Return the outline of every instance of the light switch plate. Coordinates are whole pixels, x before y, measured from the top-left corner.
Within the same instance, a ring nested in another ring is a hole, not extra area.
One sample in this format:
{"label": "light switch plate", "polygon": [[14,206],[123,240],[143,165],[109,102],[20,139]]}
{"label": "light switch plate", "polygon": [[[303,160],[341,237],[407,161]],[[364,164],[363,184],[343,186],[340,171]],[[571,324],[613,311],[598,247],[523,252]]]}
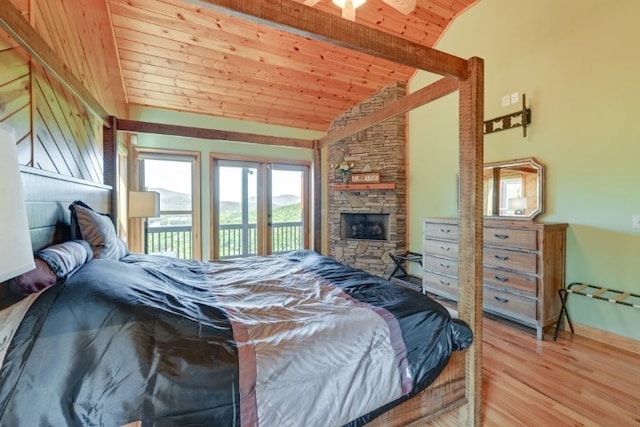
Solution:
{"label": "light switch plate", "polygon": [[638,229],[640,229],[640,215],[633,215],[632,220],[632,227]]}

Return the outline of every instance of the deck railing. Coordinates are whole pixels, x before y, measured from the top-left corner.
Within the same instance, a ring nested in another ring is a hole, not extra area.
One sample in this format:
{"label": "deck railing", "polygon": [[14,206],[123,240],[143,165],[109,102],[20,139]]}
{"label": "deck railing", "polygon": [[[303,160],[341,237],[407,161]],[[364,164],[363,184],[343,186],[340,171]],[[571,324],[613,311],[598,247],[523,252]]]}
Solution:
{"label": "deck railing", "polygon": [[220,225],[219,242],[219,259],[242,257],[257,255],[257,224],[224,224]]}
{"label": "deck railing", "polygon": [[172,256],[183,259],[191,259],[192,241],[192,227],[189,225],[182,225],[178,226],[156,226],[147,228],[146,253],[157,253]]}
{"label": "deck railing", "polygon": [[303,226],[302,222],[284,222],[280,223],[272,223],[272,253],[281,253],[293,250],[304,249],[304,243]]}
{"label": "deck railing", "polygon": [[[147,238],[146,253],[159,253],[178,257],[184,259],[191,259],[192,235],[192,229],[190,225],[184,226],[166,226],[148,227],[147,232]],[[256,224],[225,224],[220,226],[220,240],[219,255],[220,259],[251,256],[257,254],[257,229]],[[284,222],[272,224],[272,253],[280,253],[304,248],[303,227],[302,222]]]}

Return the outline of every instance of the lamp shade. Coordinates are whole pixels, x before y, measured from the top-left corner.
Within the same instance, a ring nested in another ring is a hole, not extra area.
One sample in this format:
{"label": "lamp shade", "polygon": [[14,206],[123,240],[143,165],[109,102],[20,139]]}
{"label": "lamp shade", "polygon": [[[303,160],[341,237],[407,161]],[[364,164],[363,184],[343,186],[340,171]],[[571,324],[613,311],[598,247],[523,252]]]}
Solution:
{"label": "lamp shade", "polygon": [[512,198],[508,199],[508,209],[518,211],[524,211],[527,207],[527,198],[525,197],[519,197],[517,198]]}
{"label": "lamp shade", "polygon": [[129,217],[136,218],[160,217],[160,195],[158,192],[150,191],[130,191],[128,201]]}
{"label": "lamp shade", "polygon": [[0,211],[0,282],[10,279],[35,268],[33,253],[30,236],[23,190],[13,129],[4,124],[0,123],[0,199],[3,207]]}

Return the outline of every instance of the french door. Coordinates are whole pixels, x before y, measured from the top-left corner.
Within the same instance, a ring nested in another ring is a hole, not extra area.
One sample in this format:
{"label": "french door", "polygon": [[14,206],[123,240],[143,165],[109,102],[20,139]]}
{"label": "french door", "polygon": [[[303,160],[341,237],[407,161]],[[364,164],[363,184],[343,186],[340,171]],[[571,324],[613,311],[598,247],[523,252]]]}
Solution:
{"label": "french door", "polygon": [[213,255],[215,259],[221,259],[280,253],[309,247],[308,217],[308,166],[235,160],[214,159],[212,176],[213,208],[212,216],[214,224],[212,228]]}

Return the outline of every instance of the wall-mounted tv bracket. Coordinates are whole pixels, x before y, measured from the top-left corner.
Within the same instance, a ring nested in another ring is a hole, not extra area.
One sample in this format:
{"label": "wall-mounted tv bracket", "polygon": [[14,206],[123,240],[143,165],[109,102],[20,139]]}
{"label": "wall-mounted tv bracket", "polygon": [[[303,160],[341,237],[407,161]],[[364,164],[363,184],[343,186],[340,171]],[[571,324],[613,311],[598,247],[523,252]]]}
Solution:
{"label": "wall-mounted tv bracket", "polygon": [[527,126],[531,124],[531,109],[526,107],[526,95],[522,93],[522,110],[514,113],[504,115],[490,120],[484,121],[484,134],[487,134],[505,130],[517,127],[523,127],[523,137],[527,137]]}

